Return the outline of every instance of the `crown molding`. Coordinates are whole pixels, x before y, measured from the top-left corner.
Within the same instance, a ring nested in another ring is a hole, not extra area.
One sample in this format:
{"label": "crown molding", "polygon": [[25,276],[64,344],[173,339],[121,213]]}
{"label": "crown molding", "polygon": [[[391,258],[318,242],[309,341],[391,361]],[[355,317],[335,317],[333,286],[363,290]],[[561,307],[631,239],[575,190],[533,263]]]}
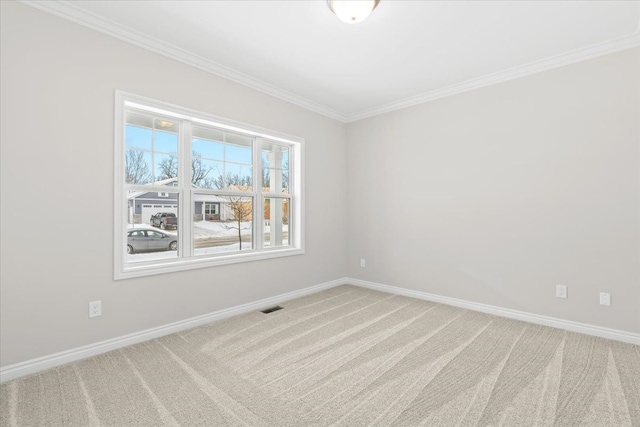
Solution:
{"label": "crown molding", "polygon": [[348,123],[383,114],[454,95],[545,71],[640,46],[640,26],[634,33],[522,65],[458,83],[354,113],[340,112],[235,70],[191,52],[82,9],[68,1],[18,0],[19,2],[73,22],[123,41],[194,67],[285,101],[344,123]]}
{"label": "crown molding", "polygon": [[446,97],[530,75],[595,58],[620,51],[640,46],[640,29],[629,35],[613,39],[522,65],[476,78],[470,79],[462,82],[414,96],[406,98],[352,114],[346,116],[347,123],[398,110]]}
{"label": "crown molding", "polygon": [[197,68],[212,74],[267,94],[341,122],[345,122],[345,116],[341,113],[332,109],[230,68],[189,51],[120,24],[114,21],[87,11],[67,1],[17,0],[21,3],[62,18],[136,46]]}

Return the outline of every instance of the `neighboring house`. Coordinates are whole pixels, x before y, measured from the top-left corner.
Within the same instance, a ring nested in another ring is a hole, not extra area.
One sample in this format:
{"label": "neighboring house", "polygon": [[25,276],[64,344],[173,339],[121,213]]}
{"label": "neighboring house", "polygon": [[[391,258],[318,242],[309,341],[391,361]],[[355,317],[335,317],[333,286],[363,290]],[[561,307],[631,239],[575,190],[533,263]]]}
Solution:
{"label": "neighboring house", "polygon": [[[128,219],[129,223],[134,224],[149,223],[150,217],[160,212],[169,212],[178,215],[178,198],[177,193],[171,193],[169,187],[166,192],[151,191],[147,192],[140,191],[134,192],[128,195]],[[212,221],[221,220],[225,221],[234,219],[233,212],[229,205],[228,201],[220,197],[213,195],[196,195],[194,199],[194,211],[193,213],[195,221],[207,220]],[[153,185],[162,186],[173,187],[177,185],[177,178],[171,178],[152,183]],[[198,187],[192,184],[193,189]]]}
{"label": "neighboring house", "polygon": [[[161,212],[169,212],[178,215],[178,198],[177,193],[171,193],[169,188],[167,192],[161,192],[155,191],[145,192],[139,191],[133,192],[128,195],[128,221],[133,224],[148,223],[151,216]],[[177,186],[177,178],[171,178],[152,183],[155,185],[163,185],[169,187]]]}
{"label": "neighboring house", "polygon": [[233,219],[233,214],[226,200],[220,197],[213,195],[196,194],[194,197],[194,221],[209,220],[207,221],[229,220]]}
{"label": "neighboring house", "polygon": [[[288,222],[289,210],[289,199],[282,199],[282,202],[280,203],[282,211],[282,217],[285,224],[289,223]],[[270,204],[270,198],[264,198],[264,220],[268,223],[270,220],[272,210]],[[237,185],[232,185],[228,188],[241,191],[250,191],[251,187],[247,186]],[[269,192],[269,187],[262,187],[263,192]],[[285,193],[288,191],[284,188],[283,193]],[[233,219],[233,214],[231,211],[231,219]],[[250,214],[246,219],[251,219]]]}
{"label": "neighboring house", "polygon": [[[177,186],[177,178],[170,178],[152,183],[156,186],[165,186],[169,187],[166,192],[151,191],[147,192],[139,191],[128,194],[128,220],[130,224],[148,223],[151,216],[161,212],[168,212],[178,215],[178,198],[177,193],[171,192],[170,187]],[[222,197],[213,195],[198,194],[194,195],[194,209],[193,213],[195,221],[225,221],[234,220],[235,216],[229,201]],[[283,200],[282,207],[282,217],[287,224],[289,212],[288,200]],[[270,200],[265,198],[264,216],[265,220],[270,220]],[[238,190],[245,190],[250,187],[233,185],[229,187]],[[245,219],[251,220],[250,213]],[[198,187],[192,184],[193,189]]]}

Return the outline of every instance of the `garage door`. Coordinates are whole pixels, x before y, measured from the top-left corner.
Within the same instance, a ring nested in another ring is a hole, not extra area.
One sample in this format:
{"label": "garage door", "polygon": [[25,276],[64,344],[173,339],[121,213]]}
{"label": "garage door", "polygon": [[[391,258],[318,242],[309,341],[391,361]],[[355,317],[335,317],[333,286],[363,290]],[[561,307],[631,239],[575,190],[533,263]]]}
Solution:
{"label": "garage door", "polygon": [[141,219],[143,223],[148,224],[151,216],[161,212],[174,213],[177,217],[178,213],[177,207],[176,205],[162,204],[146,204],[142,206],[142,214]]}

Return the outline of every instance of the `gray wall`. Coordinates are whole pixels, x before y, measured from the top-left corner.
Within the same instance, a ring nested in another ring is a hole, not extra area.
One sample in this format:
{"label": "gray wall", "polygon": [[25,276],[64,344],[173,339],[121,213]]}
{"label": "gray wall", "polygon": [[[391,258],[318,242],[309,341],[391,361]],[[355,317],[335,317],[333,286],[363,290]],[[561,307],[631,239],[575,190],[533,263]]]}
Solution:
{"label": "gray wall", "polygon": [[[326,282],[346,275],[392,285],[640,333],[640,181],[639,177],[640,55],[636,49],[470,92],[346,125],[12,1],[1,3],[1,215],[0,362],[3,366]],[[306,138],[306,255],[113,282],[113,101],[115,88]],[[103,317],[87,319],[87,302],[102,299]],[[559,300],[553,296],[556,283],[569,285],[569,300]],[[612,307],[598,306],[598,291],[612,292]],[[90,215],[77,213],[80,199],[97,208]],[[47,186],[50,182],[67,184],[68,192]],[[359,258],[367,258],[367,268],[359,268]],[[46,206],[47,222],[42,221],[42,206]]]}
{"label": "gray wall", "polygon": [[[349,275],[353,277],[421,291],[633,332],[640,333],[640,49],[633,49],[348,124]],[[568,300],[555,298],[555,284],[568,285]],[[612,293],[612,307],[599,306],[599,291]],[[359,268],[359,258],[367,258],[367,268]]]}
{"label": "gray wall", "polygon": [[[2,366],[61,351],[326,282],[346,275],[346,125],[101,34],[21,4],[2,1],[1,6],[1,252],[1,345],[0,362]],[[306,232],[307,250],[305,255],[113,282],[113,198],[114,90],[118,89],[305,138],[306,142]],[[102,299],[103,317],[88,319],[88,301]],[[87,204],[94,207],[90,214],[78,210]]]}

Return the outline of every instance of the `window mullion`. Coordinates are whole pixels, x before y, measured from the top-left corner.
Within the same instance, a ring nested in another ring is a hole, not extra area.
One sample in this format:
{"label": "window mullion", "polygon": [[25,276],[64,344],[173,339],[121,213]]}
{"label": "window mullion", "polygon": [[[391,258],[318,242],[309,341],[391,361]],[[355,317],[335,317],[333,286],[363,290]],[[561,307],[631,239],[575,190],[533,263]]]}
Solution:
{"label": "window mullion", "polygon": [[180,222],[181,232],[179,233],[181,242],[180,253],[182,257],[192,257],[193,255],[193,202],[193,194],[191,186],[191,166],[192,158],[191,140],[192,130],[190,121],[183,120],[181,130],[181,138],[179,162],[180,177],[179,179],[182,190],[180,198],[181,214]]}
{"label": "window mullion", "polygon": [[289,207],[288,230],[288,239],[289,245],[298,246],[296,242],[297,240],[296,231],[297,223],[296,223],[298,216],[295,212],[297,201],[296,195],[297,195],[296,189],[295,174],[294,168],[297,166],[296,157],[296,152],[297,148],[293,146],[290,146],[288,168],[288,181]]}
{"label": "window mullion", "polygon": [[253,173],[254,177],[253,181],[254,203],[253,215],[255,249],[260,250],[264,248],[263,240],[264,236],[263,227],[264,229],[264,220],[263,216],[264,204],[262,196],[262,175],[261,154],[262,138],[255,138],[253,150]]}

